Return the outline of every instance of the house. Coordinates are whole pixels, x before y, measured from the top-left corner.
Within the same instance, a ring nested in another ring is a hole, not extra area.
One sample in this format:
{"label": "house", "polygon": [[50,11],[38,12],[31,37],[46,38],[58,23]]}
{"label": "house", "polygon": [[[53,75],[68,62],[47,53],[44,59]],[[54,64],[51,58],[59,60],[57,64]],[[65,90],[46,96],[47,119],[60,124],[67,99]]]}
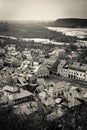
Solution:
{"label": "house", "polygon": [[41,50],[40,49],[34,50],[32,48],[31,52],[33,60],[33,61],[41,63],[45,62],[44,61],[44,55],[43,55]]}
{"label": "house", "polygon": [[43,104],[46,109],[50,109],[55,107],[55,102],[53,98],[51,97],[47,97],[46,99],[42,100],[41,100]]}
{"label": "house", "polygon": [[78,100],[82,98],[81,89],[80,89],[77,87],[72,86],[67,94],[68,103],[68,107],[72,107],[80,104],[82,103]]}
{"label": "house", "polygon": [[16,87],[11,86],[7,85],[2,89],[9,94],[9,95],[14,93],[18,92],[18,88]]}
{"label": "house", "polygon": [[23,77],[18,77],[17,80],[17,84],[18,86],[23,88],[27,86],[28,84],[25,78]]}
{"label": "house", "polygon": [[58,56],[64,53],[65,53],[65,49],[60,49],[62,48],[55,47],[53,51],[50,53],[48,54],[51,56]]}
{"label": "house", "polygon": [[48,96],[47,92],[43,91],[38,94],[39,99],[43,100],[46,99],[47,99]]}
{"label": "house", "polygon": [[12,67],[13,59],[10,57],[6,57],[4,61],[4,65],[10,67]]}
{"label": "house", "polygon": [[41,78],[45,78],[49,77],[49,72],[48,68],[44,65],[40,65],[42,66],[38,66],[40,67],[38,68],[36,73],[37,77]]}
{"label": "house", "polygon": [[77,61],[78,55],[78,53],[74,52],[71,57],[73,58],[71,59],[75,61],[76,59]]}
{"label": "house", "polygon": [[13,51],[7,54],[9,55],[16,58],[21,59],[22,57],[21,53],[17,51]]}
{"label": "house", "polygon": [[38,78],[37,81],[38,86],[37,87],[35,91],[37,92],[35,93],[38,93],[44,91],[46,87],[46,81],[42,78]]}
{"label": "house", "polygon": [[30,92],[26,90],[24,90],[20,88],[8,86],[5,86],[3,90],[5,97],[6,95],[10,103],[11,100],[13,103],[14,104],[18,104],[23,102],[30,101],[34,100],[34,95]]}
{"label": "house", "polygon": [[17,104],[22,103],[28,101],[33,101],[34,99],[34,95],[30,92],[26,90],[20,89],[19,92],[18,92],[14,94],[14,99],[13,97],[14,104]]}
{"label": "house", "polygon": [[9,45],[6,45],[5,49],[7,53],[12,53],[10,52],[16,51],[16,46],[13,44]]}
{"label": "house", "polygon": [[31,50],[30,52],[26,47],[25,49],[22,53],[24,59],[31,60],[32,60]]}
{"label": "house", "polygon": [[29,67],[32,67],[33,65],[32,61],[24,60],[21,65],[20,68],[22,71],[25,71],[29,69]]}
{"label": "house", "polygon": [[32,83],[36,83],[37,80],[36,76],[27,72],[24,74],[25,76],[26,81],[30,84],[30,83],[34,84]]}
{"label": "house", "polygon": [[69,87],[67,83],[63,81],[64,82],[60,82],[56,83],[56,85],[54,87],[54,97],[56,98],[60,96],[60,95],[64,95],[64,93],[69,91]]}
{"label": "house", "polygon": [[36,62],[35,61],[31,69],[32,74],[36,75],[36,77],[41,78],[45,78],[49,77],[49,71],[47,67],[43,64],[40,65],[35,63],[38,63]]}
{"label": "house", "polygon": [[1,71],[1,75],[3,75],[7,76],[12,74],[13,72],[14,74],[14,69],[11,67],[6,67],[8,66],[4,67]]}
{"label": "house", "polygon": [[39,61],[38,59],[39,64],[45,63],[44,62],[45,57],[42,53],[39,57]]}
{"label": "house", "polygon": [[[60,62],[59,65],[57,66],[57,75],[59,75],[59,76],[64,76],[65,75],[65,71],[67,71],[68,70],[63,68],[66,63],[66,60],[60,60]],[[66,76],[67,77],[68,74]],[[68,72],[67,73],[68,73]]]}
{"label": "house", "polygon": [[38,86],[35,91],[37,92],[35,93],[39,93],[43,91],[44,91],[45,87],[42,83],[41,85]]}
{"label": "house", "polygon": [[56,74],[57,70],[57,67],[59,63],[58,57],[50,57],[49,59],[45,59],[44,65],[45,63],[45,65],[48,69],[50,74]]}
{"label": "house", "polygon": [[21,63],[21,61],[17,58],[9,56],[7,56],[4,61],[4,65],[10,67],[20,67]]}
{"label": "house", "polygon": [[7,85],[3,88],[3,92],[6,97],[7,95],[8,101],[8,103],[13,100],[14,94],[18,92],[18,88],[16,87],[14,87]]}
{"label": "house", "polygon": [[43,85],[46,86],[47,84],[46,80],[42,78],[38,78],[37,81],[37,82],[39,85]]}
{"label": "house", "polygon": [[13,80],[12,76],[14,69],[12,68],[6,67],[2,69],[1,72],[1,78],[2,80],[1,81],[3,85],[3,86],[8,84],[9,85],[13,85]]}
{"label": "house", "polygon": [[61,75],[61,76],[65,77],[69,77],[69,71],[70,63],[69,65],[68,63],[64,65],[61,72],[62,72]]}
{"label": "house", "polygon": [[37,53],[35,54],[34,54],[32,58],[33,58],[33,61],[38,62],[40,64],[44,63],[45,56],[43,54],[39,54]]}
{"label": "house", "polygon": [[47,91],[48,95],[54,98],[56,98],[60,96],[61,95],[65,95],[63,94],[69,91],[69,87],[67,83],[63,81],[64,82],[52,83],[47,86],[47,89],[44,90]]}

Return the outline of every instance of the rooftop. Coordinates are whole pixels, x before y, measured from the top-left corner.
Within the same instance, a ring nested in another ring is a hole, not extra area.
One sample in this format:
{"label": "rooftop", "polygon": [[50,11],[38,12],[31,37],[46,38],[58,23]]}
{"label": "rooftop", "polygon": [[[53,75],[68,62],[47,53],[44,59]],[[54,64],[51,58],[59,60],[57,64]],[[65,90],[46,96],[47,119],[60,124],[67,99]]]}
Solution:
{"label": "rooftop", "polygon": [[14,96],[14,100],[26,97],[28,97],[34,95],[30,92],[26,90],[20,89],[20,92],[15,93]]}
{"label": "rooftop", "polygon": [[81,63],[79,62],[74,62],[70,67],[70,68],[77,69],[79,68]]}
{"label": "rooftop", "polygon": [[3,89],[4,91],[8,91],[13,93],[18,91],[18,88],[16,87],[6,85]]}
{"label": "rooftop", "polygon": [[42,103],[47,106],[54,106],[55,104],[55,102],[53,98],[49,97],[45,100],[42,100]]}

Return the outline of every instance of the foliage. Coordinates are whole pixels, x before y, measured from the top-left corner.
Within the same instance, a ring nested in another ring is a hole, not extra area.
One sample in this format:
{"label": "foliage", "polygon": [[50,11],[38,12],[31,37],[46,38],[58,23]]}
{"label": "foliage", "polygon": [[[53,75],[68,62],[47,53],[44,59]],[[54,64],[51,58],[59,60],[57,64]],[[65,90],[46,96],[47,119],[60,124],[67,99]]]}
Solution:
{"label": "foliage", "polygon": [[55,21],[52,23],[51,22],[52,25],[50,26],[62,27],[75,28],[82,27],[83,28],[87,27],[87,19],[71,18],[67,18],[63,19],[59,19]]}
{"label": "foliage", "polygon": [[[0,109],[0,129],[3,130],[86,130],[87,126],[87,114],[86,116],[87,110],[87,104],[85,103],[79,106],[72,108],[66,111],[66,113],[61,117],[53,121],[47,121],[46,118],[43,118],[43,113],[39,114],[41,113],[36,112],[31,115],[17,115],[14,113],[13,112],[11,108],[11,110],[7,109]],[[44,126],[43,124],[44,122]]]}

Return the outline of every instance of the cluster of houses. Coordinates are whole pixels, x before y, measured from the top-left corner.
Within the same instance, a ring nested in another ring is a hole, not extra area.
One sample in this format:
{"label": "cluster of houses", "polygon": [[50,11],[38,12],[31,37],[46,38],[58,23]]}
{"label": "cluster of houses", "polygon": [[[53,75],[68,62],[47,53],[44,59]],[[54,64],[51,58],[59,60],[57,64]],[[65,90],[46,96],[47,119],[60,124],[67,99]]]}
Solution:
{"label": "cluster of houses", "polygon": [[40,84],[36,89],[37,96],[40,102],[39,105],[41,105],[43,109],[43,111],[44,111],[48,112],[46,113],[47,115],[47,119],[51,119],[50,120],[54,118],[57,118],[64,114],[64,112],[66,108],[70,108],[78,105],[81,104],[80,99],[82,98],[82,94],[83,90],[77,87],[75,87],[64,81],[63,82],[59,82],[55,83],[50,81],[49,83],[45,81],[44,82],[42,78],[40,82],[39,82]]}
{"label": "cluster of houses", "polygon": [[6,87],[5,85],[2,91],[1,89],[1,95],[3,95],[2,98],[3,96],[6,100],[5,99],[5,104],[11,104],[12,102],[12,105],[15,105],[23,102],[30,101],[34,100],[34,97],[32,93],[26,90],[24,90],[21,88],[14,87],[6,85]]}
{"label": "cluster of houses", "polygon": [[[19,104],[26,101],[34,101],[34,95],[33,93],[35,89],[38,85],[37,80],[37,78],[45,78],[49,77],[49,71],[47,67],[43,64],[44,58],[44,56],[40,50],[36,50],[32,49],[30,52],[29,50],[25,48],[23,52],[18,51],[15,45],[7,45],[5,48],[0,50],[1,64],[0,63],[1,68],[0,69],[0,96],[2,97],[1,100],[0,104],[5,104],[5,105],[10,103],[11,101],[13,105],[18,104]],[[40,58],[39,56],[40,54]]]}
{"label": "cluster of houses", "polygon": [[44,110],[46,110],[48,117],[49,118],[53,112],[56,116],[59,115],[63,114],[63,110],[62,108],[63,106],[72,107],[76,105],[80,104],[80,102],[81,101],[77,100],[82,98],[82,90],[67,83],[63,81],[64,82],[56,82],[58,83],[51,82],[47,82],[45,79],[50,77],[50,74],[56,74],[65,77],[73,78],[74,79],[83,81],[87,81],[87,72],[86,65],[75,62],[73,64],[69,64],[64,60],[59,60],[57,55],[61,53],[65,51],[60,49],[58,53],[55,52],[49,55],[51,56],[46,58],[42,51],[38,49],[38,50],[31,49],[31,50],[26,49],[26,48],[21,52],[17,49],[15,45],[7,45],[5,48],[0,50],[0,58],[1,56],[0,65],[0,86],[1,84],[0,91],[0,106],[4,104],[5,105],[9,104],[16,105],[26,102],[31,102],[31,104],[34,102],[38,104],[39,101],[40,105],[38,106],[42,106]]}

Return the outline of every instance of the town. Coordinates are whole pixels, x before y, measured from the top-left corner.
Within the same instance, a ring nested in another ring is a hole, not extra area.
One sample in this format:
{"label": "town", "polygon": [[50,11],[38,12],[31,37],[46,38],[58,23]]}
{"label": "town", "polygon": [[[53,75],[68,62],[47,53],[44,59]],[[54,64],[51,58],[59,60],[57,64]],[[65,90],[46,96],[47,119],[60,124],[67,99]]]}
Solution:
{"label": "town", "polygon": [[0,130],[87,130],[87,0],[37,0],[0,0]]}
{"label": "town", "polygon": [[[54,120],[59,117],[63,116],[67,108],[73,108],[79,105],[82,101],[86,102],[87,100],[87,65],[86,63],[82,63],[79,61],[77,61],[78,55],[79,55],[78,51],[72,51],[66,55],[66,51],[64,47],[61,48],[57,47],[51,52],[45,53],[41,49],[37,49],[31,48],[33,49],[24,48],[22,52],[15,44],[10,44],[8,45],[3,46],[5,47],[0,48],[0,109],[7,108],[8,106],[12,106],[13,108],[14,113],[18,114],[18,115],[22,114],[26,114],[29,115],[34,113],[41,109],[46,112],[46,119],[49,120]],[[2,38],[1,41],[2,43]]]}

